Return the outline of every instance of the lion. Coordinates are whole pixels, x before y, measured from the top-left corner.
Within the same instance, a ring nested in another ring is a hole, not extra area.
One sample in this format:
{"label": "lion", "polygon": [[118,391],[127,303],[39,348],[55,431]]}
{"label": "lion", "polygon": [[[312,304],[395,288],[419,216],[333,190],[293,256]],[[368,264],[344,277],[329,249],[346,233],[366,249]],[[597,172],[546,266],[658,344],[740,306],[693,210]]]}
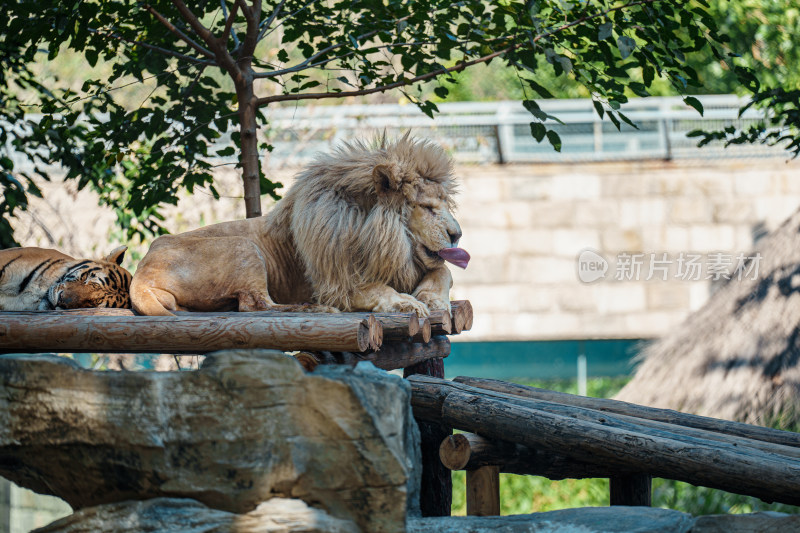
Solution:
{"label": "lion", "polygon": [[201,311],[248,310],[409,312],[424,317],[434,310],[450,309],[449,291],[453,282],[445,261],[466,269],[470,254],[456,246],[463,233],[452,213],[455,184],[452,161],[442,148],[429,141],[414,139],[407,134],[391,143],[385,139],[370,145],[360,141],[346,143],[331,154],[320,155],[298,175],[287,193],[265,216],[216,224],[182,234],[162,236],[155,240],[135,272],[131,286],[132,307],[144,315],[169,315],[178,310]]}

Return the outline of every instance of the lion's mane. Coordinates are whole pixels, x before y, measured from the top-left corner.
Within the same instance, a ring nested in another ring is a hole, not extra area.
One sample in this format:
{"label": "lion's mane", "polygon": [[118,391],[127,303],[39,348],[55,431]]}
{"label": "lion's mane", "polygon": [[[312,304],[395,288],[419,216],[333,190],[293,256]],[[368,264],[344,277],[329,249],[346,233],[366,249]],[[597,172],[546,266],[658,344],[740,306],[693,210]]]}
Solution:
{"label": "lion's mane", "polygon": [[[343,310],[351,310],[350,296],[360,287],[373,283],[387,284],[400,292],[411,293],[426,272],[414,254],[414,237],[407,226],[419,181],[425,179],[441,184],[450,199],[455,189],[451,159],[440,147],[428,141],[413,139],[407,135],[393,142],[379,140],[371,146],[362,142],[346,143],[333,153],[321,155],[299,175],[287,195],[270,214],[274,218],[272,227],[286,234],[274,236],[290,241],[320,304],[333,306]],[[380,165],[385,166],[399,182],[394,190],[383,192],[373,170]]]}

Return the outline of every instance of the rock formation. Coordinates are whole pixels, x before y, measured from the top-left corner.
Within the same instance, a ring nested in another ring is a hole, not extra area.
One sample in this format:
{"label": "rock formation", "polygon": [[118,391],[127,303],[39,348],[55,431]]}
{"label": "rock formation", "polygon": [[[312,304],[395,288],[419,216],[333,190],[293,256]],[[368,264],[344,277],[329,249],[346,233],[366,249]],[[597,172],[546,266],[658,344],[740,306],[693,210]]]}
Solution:
{"label": "rock formation", "polygon": [[297,499],[316,509],[370,532],[404,530],[407,511],[419,508],[419,435],[410,411],[410,390],[405,381],[364,363],[355,368],[324,366],[307,375],[295,360],[277,351],[221,351],[207,357],[200,370],[187,372],[100,372],[84,370],[66,359],[53,356],[0,357],[0,474],[26,488],[63,498],[76,510],[128,500],[146,500],[154,498],[191,498],[213,510],[246,515],[273,498]]}

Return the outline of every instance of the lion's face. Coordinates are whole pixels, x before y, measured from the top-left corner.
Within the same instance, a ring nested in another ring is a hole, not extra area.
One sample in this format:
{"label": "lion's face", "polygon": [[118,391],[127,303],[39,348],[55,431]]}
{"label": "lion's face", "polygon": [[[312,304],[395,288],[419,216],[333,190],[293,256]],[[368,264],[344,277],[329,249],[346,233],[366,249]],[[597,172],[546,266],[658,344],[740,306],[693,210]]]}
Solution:
{"label": "lion's face", "polygon": [[437,253],[441,250],[448,248],[456,247],[462,234],[460,226],[450,211],[447,193],[442,185],[425,179],[420,179],[416,185],[413,198],[408,198],[408,204],[411,208],[408,224],[408,228],[413,242],[416,259],[427,269],[431,270],[443,264],[445,260]]}

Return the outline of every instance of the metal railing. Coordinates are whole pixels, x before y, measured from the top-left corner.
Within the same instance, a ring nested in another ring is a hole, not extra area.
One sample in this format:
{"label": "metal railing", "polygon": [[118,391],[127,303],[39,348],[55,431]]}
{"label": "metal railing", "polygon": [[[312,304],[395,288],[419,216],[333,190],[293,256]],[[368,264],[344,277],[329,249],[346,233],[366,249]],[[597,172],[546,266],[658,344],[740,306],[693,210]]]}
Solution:
{"label": "metal railing", "polygon": [[577,162],[621,160],[752,157],[788,157],[782,149],[761,144],[737,145],[725,148],[720,141],[697,149],[697,138],[687,138],[686,134],[694,129],[718,130],[731,125],[741,128],[757,122],[761,116],[759,111],[750,109],[740,118],[738,113],[745,100],[733,95],[699,96],[704,108],[703,117],[677,97],[657,97],[631,100],[621,110],[638,126],[638,130],[623,123],[619,131],[609,120],[599,120],[590,99],[538,101],[544,111],[559,118],[563,124],[548,120],[547,125],[558,133],[562,140],[562,152],[556,152],[546,140],[539,144],[531,137],[530,124],[534,119],[519,102],[479,102],[438,104],[440,112],[431,120],[412,105],[354,105],[338,106],[314,105],[269,109],[269,141],[275,147],[270,157],[270,166],[289,166],[306,163],[317,152],[329,150],[339,142],[357,138],[368,138],[384,131],[391,136],[411,130],[415,136],[432,138],[452,152],[458,162],[489,163]]}

